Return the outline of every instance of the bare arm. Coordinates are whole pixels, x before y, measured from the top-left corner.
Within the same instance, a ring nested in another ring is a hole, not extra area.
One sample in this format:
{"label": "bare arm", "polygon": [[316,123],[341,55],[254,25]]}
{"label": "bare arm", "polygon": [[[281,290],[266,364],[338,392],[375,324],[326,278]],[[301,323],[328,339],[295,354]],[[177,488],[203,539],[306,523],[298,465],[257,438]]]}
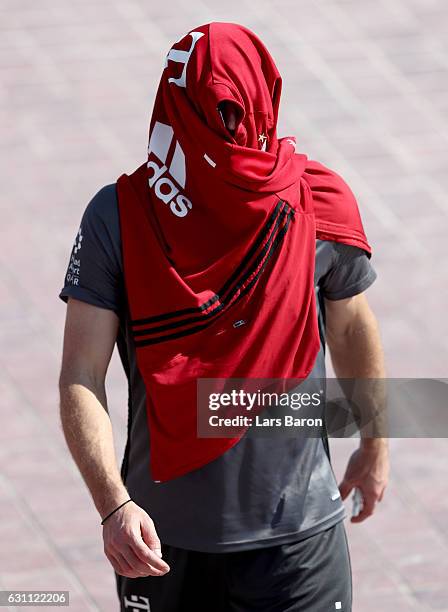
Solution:
{"label": "bare arm", "polygon": [[[122,481],[115,456],[112,427],[108,412],[105,385],[106,372],[110,361],[118,330],[118,319],[114,312],[70,298],[67,307],[62,364],[59,382],[60,398],[60,413],[63,430],[69,449],[88,487],[100,516],[104,517],[127,499],[129,495]],[[117,572],[130,577],[164,574],[169,568],[160,558],[160,543],[152,521],[145,511],[131,501],[105,521],[103,532],[106,555]]]}
{"label": "bare arm", "polygon": [[384,407],[380,405],[378,410],[377,402],[381,404],[383,398],[382,394],[381,381],[386,377],[383,351],[377,322],[364,293],[342,300],[326,300],[326,336],[335,372],[338,378],[365,379],[374,379],[371,385],[366,385],[366,389],[374,389],[373,393],[365,395],[364,402],[359,403],[365,414],[361,415],[365,423],[369,421],[374,431],[374,436],[364,436],[362,431],[360,447],[352,456],[340,487],[342,499],[346,498],[353,488],[357,487],[361,490],[364,500],[364,509],[357,518],[353,518],[352,522],[360,522],[373,513],[376,501],[381,501],[388,481],[389,465],[387,438],[378,433],[384,431]]}
{"label": "bare arm", "polygon": [[129,497],[126,489],[121,479],[115,457],[112,429],[108,413],[105,386],[106,371],[112,354],[118,327],[118,319],[112,311],[98,308],[70,298],[67,308],[62,365],[59,383],[61,419],[66,440],[73,457],[90,491],[99,514],[103,517]]}
{"label": "bare arm", "polygon": [[330,351],[333,365],[336,375],[340,378],[385,378],[384,358],[377,321],[363,292],[350,298],[339,300],[325,300],[326,318],[326,338]]}

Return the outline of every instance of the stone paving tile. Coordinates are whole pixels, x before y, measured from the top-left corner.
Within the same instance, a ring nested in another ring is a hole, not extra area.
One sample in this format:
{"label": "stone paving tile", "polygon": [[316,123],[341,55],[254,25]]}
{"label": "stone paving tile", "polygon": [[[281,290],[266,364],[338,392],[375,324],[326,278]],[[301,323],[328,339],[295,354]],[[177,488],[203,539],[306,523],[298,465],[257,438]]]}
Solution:
{"label": "stone paving tile", "polygon": [[[65,590],[69,591],[69,598],[70,604],[68,608],[71,612],[96,612],[101,609],[106,610],[106,608],[100,608],[96,603],[92,596],[84,589],[72,571],[67,571],[63,568],[45,569],[40,569],[36,568],[35,570],[16,573],[4,573],[2,576],[3,585],[7,584],[7,590]],[[26,606],[15,607],[10,609],[11,610],[35,612],[36,607]],[[39,609],[47,612],[54,611],[54,606],[39,606]]]}
{"label": "stone paving tile", "polygon": [[[0,429],[0,583],[1,588],[70,588],[73,610],[116,610],[115,587],[111,568],[103,555],[98,516],[68,454],[58,420],[57,383],[65,307],[57,297],[83,209],[97,190],[144,160],[150,111],[166,51],[188,28],[213,19],[246,23],[266,41],[285,79],[280,132],[296,134],[302,151],[341,172],[357,196],[373,248],[378,280],[368,292],[381,326],[390,376],[444,378],[448,361],[446,305],[448,301],[448,268],[446,258],[448,163],[448,55],[447,51],[448,5],[442,0],[326,0],[311,3],[300,0],[173,1],[167,8],[141,0],[114,1],[104,0],[51,1],[3,0],[0,7],[0,161],[3,171],[0,207],[5,222],[0,226],[0,344],[0,402],[3,417]],[[447,440],[392,440],[392,482],[374,517],[362,525],[348,525],[355,584],[354,612],[448,610],[446,586],[448,537],[447,514]],[[126,387],[118,358],[114,353],[107,385],[110,409],[120,458],[126,434]],[[341,476],[354,441],[332,440],[334,471]]]}

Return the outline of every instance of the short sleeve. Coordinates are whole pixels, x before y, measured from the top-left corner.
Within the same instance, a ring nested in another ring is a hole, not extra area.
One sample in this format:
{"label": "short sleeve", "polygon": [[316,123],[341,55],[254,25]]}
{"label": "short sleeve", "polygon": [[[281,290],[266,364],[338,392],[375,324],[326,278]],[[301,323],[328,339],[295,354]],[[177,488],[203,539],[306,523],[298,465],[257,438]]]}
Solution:
{"label": "short sleeve", "polygon": [[121,248],[118,206],[115,183],[104,187],[94,196],[85,209],[71,252],[65,275],[64,285],[58,297],[67,303],[69,296],[93,305],[115,311],[119,317],[123,310],[124,302],[124,285],[121,260]]}
{"label": "short sleeve", "polygon": [[361,248],[340,243],[332,242],[332,249],[333,253],[331,265],[325,274],[320,280],[320,289],[324,297],[331,300],[338,300],[348,298],[358,294],[366,290],[376,279],[377,275],[372,265],[368,254]]}

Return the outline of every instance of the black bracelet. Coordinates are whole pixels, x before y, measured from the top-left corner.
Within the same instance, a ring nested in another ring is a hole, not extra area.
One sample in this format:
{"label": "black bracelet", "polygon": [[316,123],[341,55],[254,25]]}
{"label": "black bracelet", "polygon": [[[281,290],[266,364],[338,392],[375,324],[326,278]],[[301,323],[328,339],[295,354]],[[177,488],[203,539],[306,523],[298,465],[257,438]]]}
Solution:
{"label": "black bracelet", "polygon": [[101,525],[105,524],[103,523],[118,510],[133,499],[130,498],[124,502],[107,515],[106,517],[102,519],[101,524]]}

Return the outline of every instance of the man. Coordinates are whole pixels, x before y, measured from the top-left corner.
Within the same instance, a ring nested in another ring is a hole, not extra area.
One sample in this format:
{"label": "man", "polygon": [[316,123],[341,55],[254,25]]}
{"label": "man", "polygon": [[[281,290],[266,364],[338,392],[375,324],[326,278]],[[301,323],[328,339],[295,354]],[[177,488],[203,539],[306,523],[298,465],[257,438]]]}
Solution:
{"label": "man", "polygon": [[[193,30],[169,52],[152,118],[147,162],[134,174],[102,188],[85,208],[60,297],[68,302],[60,383],[62,424],[69,448],[89,488],[102,521],[105,554],[114,568],[121,610],[306,611],[351,610],[351,578],[342,500],[356,487],[362,492],[364,506],[354,523],[369,517],[387,484],[388,454],[383,438],[362,438],[338,490],[324,437],[261,438],[239,435],[233,439],[203,440],[194,435],[193,387],[200,376],[325,379],[324,349],[327,341],[337,376],[345,378],[384,378],[383,359],[377,324],[363,293],[377,277],[369,261],[370,251],[359,220],[353,195],[339,175],[295,152],[294,139],[278,139],[275,132],[281,81],[271,56],[252,32],[233,24],[209,24]],[[106,371],[116,342],[129,383],[128,439],[120,474],[116,463],[105,389]],[[229,288],[233,280],[240,274],[233,293]]]}

